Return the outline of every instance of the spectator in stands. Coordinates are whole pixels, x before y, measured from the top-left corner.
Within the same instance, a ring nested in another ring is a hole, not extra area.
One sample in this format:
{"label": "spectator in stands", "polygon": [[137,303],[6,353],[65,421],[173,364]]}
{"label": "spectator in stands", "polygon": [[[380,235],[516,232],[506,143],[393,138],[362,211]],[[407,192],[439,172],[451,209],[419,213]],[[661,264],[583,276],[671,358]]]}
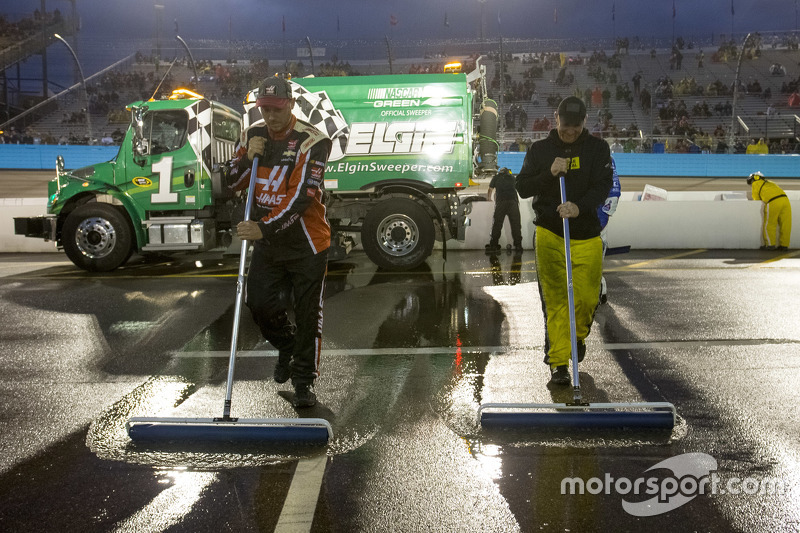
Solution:
{"label": "spectator in stands", "polygon": [[796,89],[794,92],[792,92],[788,99],[788,106],[791,107],[800,107],[800,95]]}
{"label": "spectator in stands", "polygon": [[542,131],[549,132],[551,128],[551,124],[549,120],[546,115],[539,119],[535,120],[533,128],[534,131]]}
{"label": "spectator in stands", "polygon": [[528,118],[527,114],[524,109],[520,106],[518,115],[519,121],[519,127],[520,131],[523,131],[527,129]]}
{"label": "spectator in stands", "polygon": [[624,151],[624,149],[622,145],[617,138],[610,146],[610,151],[613,153],[620,153]]}
{"label": "spectator in stands", "polygon": [[769,152],[768,147],[763,137],[757,141],[753,138],[752,141],[747,147],[746,154],[768,154]]}
{"label": "spectator in stands", "polygon": [[592,92],[591,100],[592,106],[599,107],[603,105],[603,95],[602,91],[598,85]]}
{"label": "spectator in stands", "polygon": [[641,71],[638,71],[632,78],[633,86],[634,98],[640,98],[640,87],[642,76]]}
{"label": "spectator in stands", "polygon": [[716,138],[723,138],[726,136],[726,132],[724,127],[722,124],[718,124],[715,129],[712,135]]}
{"label": "spectator in stands", "polygon": [[783,66],[779,63],[773,63],[770,68],[770,74],[774,76],[785,76],[786,74],[786,70],[784,66]]}

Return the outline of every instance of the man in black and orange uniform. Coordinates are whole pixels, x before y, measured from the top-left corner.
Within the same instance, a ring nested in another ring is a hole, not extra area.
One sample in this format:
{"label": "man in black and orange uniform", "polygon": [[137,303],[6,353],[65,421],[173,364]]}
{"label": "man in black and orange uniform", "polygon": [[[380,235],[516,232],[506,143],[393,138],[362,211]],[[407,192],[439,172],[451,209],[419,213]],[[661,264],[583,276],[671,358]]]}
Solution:
{"label": "man in black and orange uniform", "polygon": [[[239,190],[249,185],[250,167],[255,156],[259,157],[255,189],[254,211],[249,219],[238,224],[237,233],[240,238],[253,241],[254,249],[247,278],[246,302],[265,339],[278,350],[278,360],[274,372],[274,380],[281,384],[291,379],[295,389],[293,404],[297,407],[311,407],[317,403],[313,385],[319,374],[318,366],[321,350],[323,317],[322,304],[330,235],[323,199],[324,171],[332,143],[318,130],[293,116],[294,101],[290,82],[273,76],[261,82],[258,89],[257,104],[266,125],[250,129],[237,153],[236,163],[240,179],[232,188]],[[291,307],[294,323],[288,314]]]}

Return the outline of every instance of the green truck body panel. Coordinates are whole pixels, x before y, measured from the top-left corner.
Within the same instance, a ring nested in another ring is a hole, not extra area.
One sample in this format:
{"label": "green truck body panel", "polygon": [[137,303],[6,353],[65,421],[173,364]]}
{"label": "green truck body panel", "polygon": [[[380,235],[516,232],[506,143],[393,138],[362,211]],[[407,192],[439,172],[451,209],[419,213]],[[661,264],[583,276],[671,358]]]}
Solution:
{"label": "green truck body panel", "polygon": [[[357,77],[305,78],[292,80],[296,102],[294,114],[327,134],[334,143],[325,175],[326,189],[333,192],[359,191],[371,189],[387,182],[414,183],[423,188],[450,189],[467,185],[472,174],[473,96],[464,74],[421,74]],[[248,117],[246,126],[261,119],[258,110],[252,102],[245,105]],[[252,93],[248,101],[254,100]]]}

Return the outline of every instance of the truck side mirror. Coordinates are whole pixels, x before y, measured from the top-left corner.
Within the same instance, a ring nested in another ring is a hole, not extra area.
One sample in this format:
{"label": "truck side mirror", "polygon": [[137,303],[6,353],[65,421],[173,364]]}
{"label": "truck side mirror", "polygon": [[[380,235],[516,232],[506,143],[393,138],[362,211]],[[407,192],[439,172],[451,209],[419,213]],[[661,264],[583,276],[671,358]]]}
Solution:
{"label": "truck side mirror", "polygon": [[136,156],[143,157],[149,154],[149,150],[148,141],[145,137],[144,130],[144,117],[149,109],[148,105],[139,107],[133,107],[132,110],[131,127],[134,133],[133,144],[134,155]]}

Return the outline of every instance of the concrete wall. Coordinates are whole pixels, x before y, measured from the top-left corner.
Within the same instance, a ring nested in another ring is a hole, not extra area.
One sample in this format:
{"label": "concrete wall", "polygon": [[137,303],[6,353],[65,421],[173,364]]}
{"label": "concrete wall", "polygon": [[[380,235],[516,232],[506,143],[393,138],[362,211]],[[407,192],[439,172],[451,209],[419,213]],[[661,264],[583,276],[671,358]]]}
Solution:
{"label": "concrete wall", "polygon": [[52,252],[56,251],[54,243],[22,236],[14,235],[14,217],[29,217],[43,215],[46,211],[47,198],[34,198],[6,199],[0,198],[0,211],[2,215],[0,219],[0,252]]}
{"label": "concrete wall", "polygon": [[[607,227],[607,239],[611,247],[630,245],[634,249],[685,249],[698,248],[721,249],[755,249],[760,246],[761,202],[743,200],[714,200],[722,195],[736,197],[738,193],[707,192],[670,193],[668,201],[638,201],[638,193],[625,193]],[[471,217],[474,224],[468,229],[464,243],[448,242],[448,249],[480,249],[488,242],[493,205],[489,202],[475,203]],[[521,208],[524,247],[531,248],[533,235],[532,212],[529,201],[522,201]],[[794,213],[800,212],[800,191],[787,191]],[[800,216],[793,216],[792,231],[796,243],[800,233]],[[499,243],[504,247],[511,243],[510,232],[507,222]]]}

